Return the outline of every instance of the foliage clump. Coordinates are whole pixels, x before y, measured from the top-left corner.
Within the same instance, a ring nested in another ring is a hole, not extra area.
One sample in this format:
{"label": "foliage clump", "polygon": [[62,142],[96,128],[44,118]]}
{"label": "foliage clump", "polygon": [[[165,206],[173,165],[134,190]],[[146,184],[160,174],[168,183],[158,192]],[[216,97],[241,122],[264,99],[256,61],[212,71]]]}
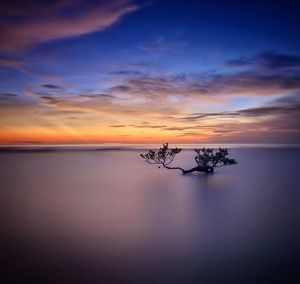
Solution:
{"label": "foliage clump", "polygon": [[165,143],[158,151],[150,150],[145,154],[139,154],[147,163],[161,165],[165,168],[170,169],[176,169],[181,170],[183,174],[191,173],[195,171],[200,172],[213,173],[215,168],[224,166],[237,164],[237,160],[228,157],[228,150],[225,148],[220,148],[216,151],[210,148],[193,149],[196,153],[195,160],[197,166],[193,168],[187,170],[180,167],[173,167],[169,166],[173,161],[176,155],[181,152],[181,148],[169,148],[168,143]]}
{"label": "foliage clump", "polygon": [[224,148],[219,148],[218,151],[214,152],[214,150],[210,148],[203,148],[199,149],[194,149],[196,153],[195,160],[198,167],[207,168],[213,169],[217,167],[220,167],[228,165],[232,165],[237,163],[235,159],[229,158],[227,157],[229,153],[228,154],[228,149]]}
{"label": "foliage clump", "polygon": [[181,152],[181,149],[177,148],[169,149],[168,147],[168,143],[166,143],[157,151],[149,150],[149,152],[144,155],[142,154],[140,154],[141,157],[145,159],[148,163],[153,164],[157,164],[168,165],[172,162],[175,157],[175,155]]}

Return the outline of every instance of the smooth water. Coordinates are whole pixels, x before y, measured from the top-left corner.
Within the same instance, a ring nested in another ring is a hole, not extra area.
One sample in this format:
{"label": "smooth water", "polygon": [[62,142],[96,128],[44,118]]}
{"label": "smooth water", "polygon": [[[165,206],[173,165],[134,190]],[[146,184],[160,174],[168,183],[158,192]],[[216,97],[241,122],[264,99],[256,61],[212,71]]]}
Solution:
{"label": "smooth water", "polygon": [[[300,206],[300,176],[299,172],[300,148],[275,148],[253,148],[231,149],[229,154],[238,160],[238,165],[221,168],[211,175],[196,173],[183,176],[179,171],[162,169],[146,164],[139,156],[141,150],[103,149],[99,151],[13,151],[0,153],[1,209],[1,240],[3,261],[11,281],[50,283],[273,283],[279,279],[284,283],[299,283],[300,232],[299,228]],[[194,166],[193,150],[184,150],[173,163],[187,168]]]}

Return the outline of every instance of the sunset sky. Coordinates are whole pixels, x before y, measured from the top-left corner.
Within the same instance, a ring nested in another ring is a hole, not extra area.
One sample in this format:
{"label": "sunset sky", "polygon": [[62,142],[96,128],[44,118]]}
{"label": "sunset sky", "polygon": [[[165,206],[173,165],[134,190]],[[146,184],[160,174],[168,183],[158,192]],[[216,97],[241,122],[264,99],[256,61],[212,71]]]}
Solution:
{"label": "sunset sky", "polygon": [[72,0],[38,1],[0,1],[0,144],[115,143],[160,143],[166,141],[176,143],[300,143],[300,6],[299,1],[177,1],[157,0],[141,1],[119,0],[96,1]]}

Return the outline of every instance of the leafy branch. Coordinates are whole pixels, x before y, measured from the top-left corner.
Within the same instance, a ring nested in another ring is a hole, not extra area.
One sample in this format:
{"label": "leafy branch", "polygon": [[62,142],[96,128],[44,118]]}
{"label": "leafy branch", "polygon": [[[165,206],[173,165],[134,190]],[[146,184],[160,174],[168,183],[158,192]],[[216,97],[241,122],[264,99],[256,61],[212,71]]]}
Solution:
{"label": "leafy branch", "polygon": [[169,166],[173,161],[176,155],[181,152],[181,148],[169,148],[168,143],[165,143],[158,151],[150,150],[145,154],[139,154],[147,163],[152,164],[161,165],[165,168],[170,169],[175,169],[179,170],[184,174],[195,172],[195,171],[200,172],[213,173],[215,168],[224,166],[237,164],[237,160],[228,157],[228,150],[225,148],[219,148],[218,151],[214,151],[213,149],[209,148],[194,149],[196,154],[195,159],[197,166],[193,168],[187,170],[180,167],[173,167]]}

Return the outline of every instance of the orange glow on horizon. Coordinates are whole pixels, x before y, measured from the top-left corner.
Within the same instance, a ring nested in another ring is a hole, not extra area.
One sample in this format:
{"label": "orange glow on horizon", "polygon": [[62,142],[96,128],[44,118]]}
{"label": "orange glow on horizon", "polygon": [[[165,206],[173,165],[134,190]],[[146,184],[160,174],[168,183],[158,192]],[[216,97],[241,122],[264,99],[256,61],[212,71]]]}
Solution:
{"label": "orange glow on horizon", "polygon": [[30,134],[9,133],[5,134],[0,134],[0,145],[13,145],[36,144],[92,144],[115,143],[134,144],[157,143],[169,142],[170,143],[195,143],[206,142],[212,136],[205,136],[203,135],[199,136],[181,137],[161,135],[153,136],[152,137],[148,136],[110,136],[90,135],[92,134],[83,135],[49,134]]}

